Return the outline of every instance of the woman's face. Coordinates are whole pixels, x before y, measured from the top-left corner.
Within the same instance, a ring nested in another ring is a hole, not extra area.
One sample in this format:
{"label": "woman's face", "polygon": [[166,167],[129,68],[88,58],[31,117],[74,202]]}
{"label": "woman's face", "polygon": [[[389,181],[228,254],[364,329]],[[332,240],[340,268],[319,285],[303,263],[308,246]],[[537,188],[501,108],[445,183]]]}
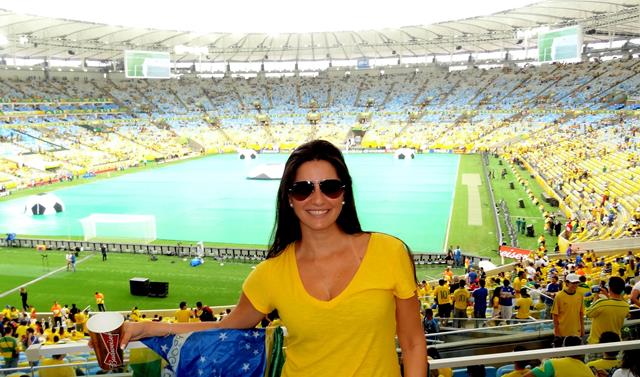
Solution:
{"label": "woman's face", "polygon": [[337,227],[336,221],[342,209],[342,203],[344,199],[344,193],[340,193],[336,198],[332,198],[323,193],[319,187],[319,183],[326,180],[338,180],[339,178],[335,169],[329,162],[322,160],[314,160],[303,163],[298,169],[295,176],[294,182],[306,181],[310,181],[314,183],[314,190],[308,197],[302,200],[298,200],[290,194],[289,199],[293,209],[300,222],[301,230],[325,230],[333,227]]}

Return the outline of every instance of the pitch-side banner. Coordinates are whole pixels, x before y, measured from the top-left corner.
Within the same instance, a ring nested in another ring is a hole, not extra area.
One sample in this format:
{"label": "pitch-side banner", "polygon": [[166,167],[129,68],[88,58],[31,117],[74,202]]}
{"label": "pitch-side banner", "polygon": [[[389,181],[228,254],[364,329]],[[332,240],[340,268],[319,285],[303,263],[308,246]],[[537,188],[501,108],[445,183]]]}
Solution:
{"label": "pitch-side banner", "polygon": [[507,246],[500,246],[499,251],[501,257],[505,257],[509,258],[518,259],[529,256],[531,252],[530,250]]}

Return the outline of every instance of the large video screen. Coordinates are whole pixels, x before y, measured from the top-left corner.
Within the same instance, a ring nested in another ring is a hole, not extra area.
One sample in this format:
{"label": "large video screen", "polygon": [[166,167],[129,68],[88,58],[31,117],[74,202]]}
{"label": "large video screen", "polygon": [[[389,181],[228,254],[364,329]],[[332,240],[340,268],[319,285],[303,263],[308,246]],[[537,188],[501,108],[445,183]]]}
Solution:
{"label": "large video screen", "polygon": [[124,51],[125,59],[124,58],[125,67],[125,74],[127,78],[139,78],[162,79],[166,79],[170,78],[170,54],[167,52],[141,51]]}
{"label": "large video screen", "polygon": [[573,62],[580,61],[581,57],[583,40],[582,28],[579,26],[573,26],[554,30],[538,34],[538,53],[540,62],[552,62],[556,61]]}

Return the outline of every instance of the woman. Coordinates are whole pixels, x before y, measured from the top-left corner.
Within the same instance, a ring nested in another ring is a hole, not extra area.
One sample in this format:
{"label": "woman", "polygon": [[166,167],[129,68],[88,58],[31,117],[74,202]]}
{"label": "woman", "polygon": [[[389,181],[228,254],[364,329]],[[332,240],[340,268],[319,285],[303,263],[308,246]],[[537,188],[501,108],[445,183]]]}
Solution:
{"label": "woman", "polygon": [[612,376],[615,377],[640,377],[640,349],[630,349],[624,351],[621,364],[621,368],[615,371]]}
{"label": "woman", "polygon": [[125,323],[123,344],[135,339],[216,328],[253,328],[267,314],[276,309],[288,331],[284,376],[401,376],[397,360],[395,334],[402,349],[404,376],[425,376],[427,363],[425,339],[419,314],[414,265],[406,247],[400,240],[384,234],[363,232],[357,217],[351,179],[341,152],[329,142],[316,140],[298,147],[287,160],[278,192],[276,219],[266,261],[259,264],[246,280],[237,307],[221,322],[208,322],[181,324]]}

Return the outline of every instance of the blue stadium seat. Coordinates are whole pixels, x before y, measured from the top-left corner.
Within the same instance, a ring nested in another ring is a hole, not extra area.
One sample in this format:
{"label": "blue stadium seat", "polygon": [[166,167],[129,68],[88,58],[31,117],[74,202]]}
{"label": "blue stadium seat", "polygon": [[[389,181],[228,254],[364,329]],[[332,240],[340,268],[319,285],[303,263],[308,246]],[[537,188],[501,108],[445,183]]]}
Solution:
{"label": "blue stadium seat", "polygon": [[501,376],[510,372],[514,370],[515,368],[513,364],[508,364],[510,365],[505,365],[497,369],[496,373],[496,377],[501,377]]}

